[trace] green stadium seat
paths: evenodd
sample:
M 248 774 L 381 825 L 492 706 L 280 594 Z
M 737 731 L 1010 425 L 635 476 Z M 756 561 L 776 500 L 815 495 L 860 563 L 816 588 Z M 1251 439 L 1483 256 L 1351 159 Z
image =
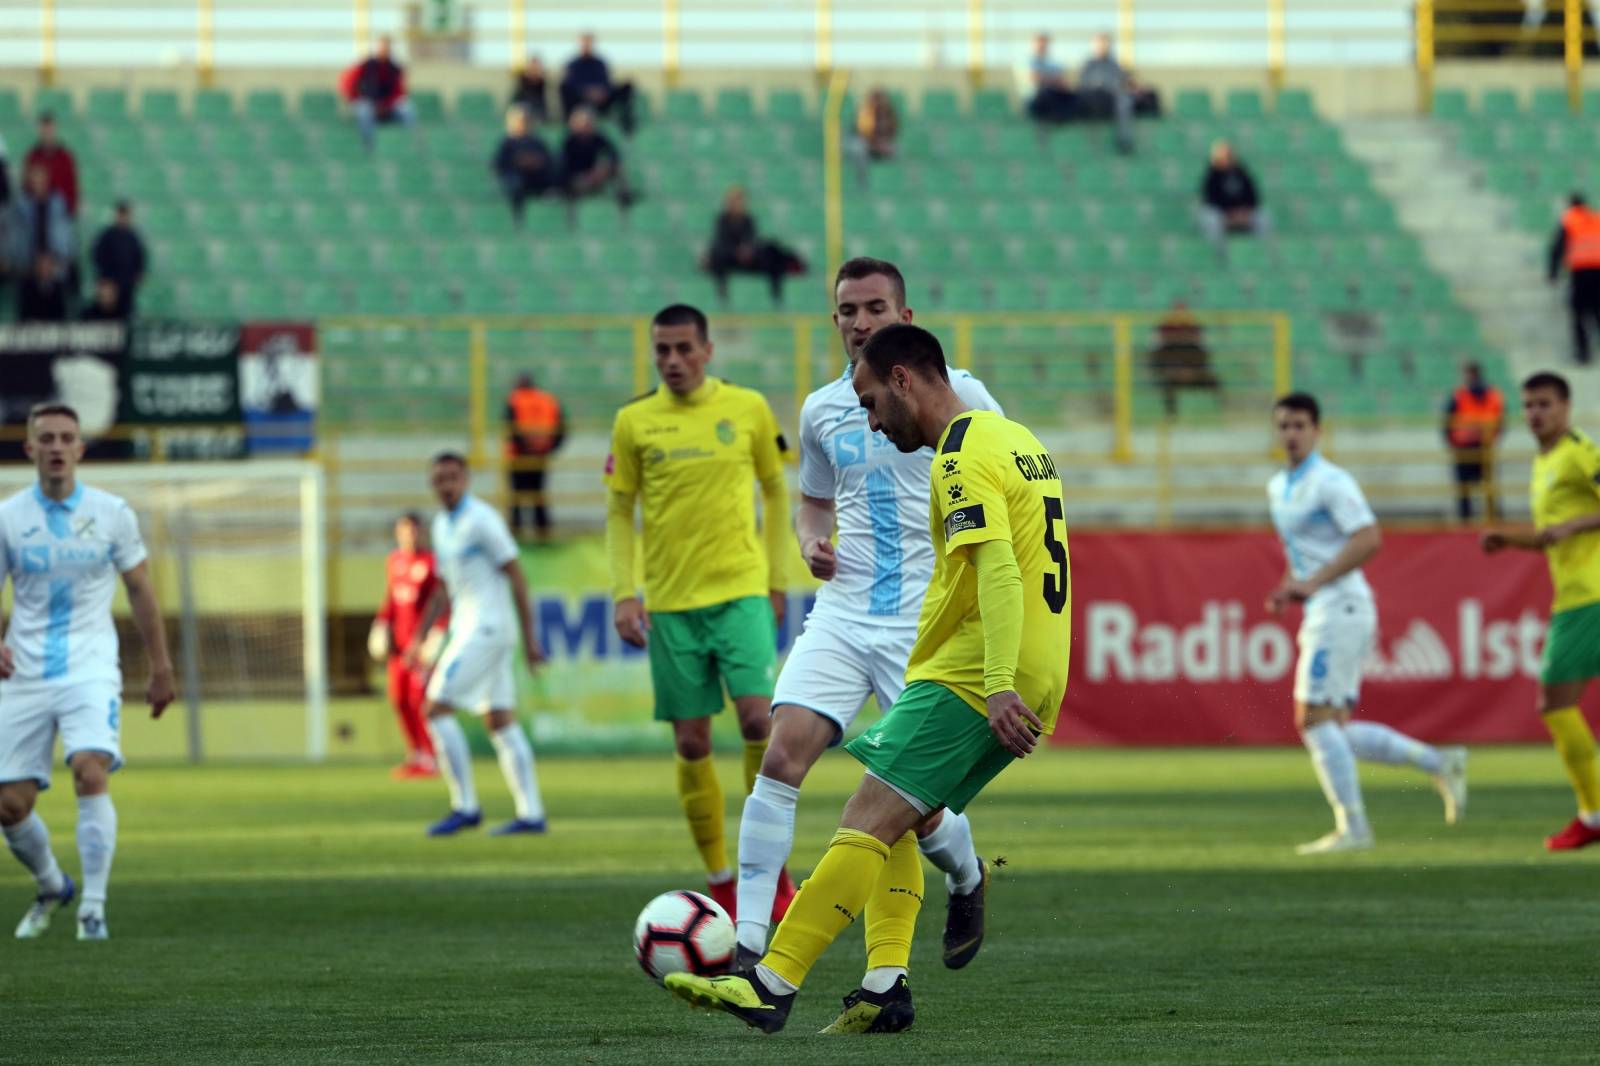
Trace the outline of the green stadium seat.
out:
M 181 118 L 178 93 L 170 90 L 148 89 L 141 93 L 139 110 L 140 118 L 146 122 L 171 122 Z
M 232 120 L 235 116 L 233 99 L 230 93 L 222 90 L 204 89 L 195 94 L 193 102 L 193 112 L 196 119 L 203 122 L 224 122 Z
M 1177 118 L 1188 119 L 1208 119 L 1212 117 L 1213 111 L 1211 94 L 1204 90 L 1187 89 L 1178 91 L 1173 106 L 1174 114 Z
M 65 124 L 71 122 L 75 116 L 75 105 L 73 96 L 68 90 L 51 88 L 36 90 L 32 100 L 32 111 L 34 118 L 47 112 L 54 115 L 59 123 Z
M 981 89 L 973 93 L 971 100 L 972 116 L 979 119 L 1002 119 L 1014 117 L 1018 113 L 1018 109 L 1014 107 L 1007 92 L 999 89 Z
M 1464 120 L 1470 116 L 1470 108 L 1465 91 L 1454 89 L 1435 90 L 1433 104 L 1433 113 L 1436 118 L 1454 121 Z
M 1228 117 L 1234 119 L 1257 119 L 1264 116 L 1265 110 L 1261 93 L 1252 89 L 1237 89 L 1226 92 L 1225 112 Z
M 666 100 L 665 115 L 668 120 L 679 122 L 688 122 L 699 121 L 705 118 L 703 101 L 699 93 L 691 90 L 673 89 L 668 91 Z
M 496 98 L 490 92 L 479 90 L 464 90 L 455 97 L 455 116 L 462 121 L 485 124 L 498 124 L 502 116 L 503 110 Z
M 1485 89 L 1479 99 L 1479 113 L 1486 118 L 1520 118 L 1521 108 L 1515 92 L 1509 89 Z
M 766 103 L 768 118 L 788 122 L 801 122 L 809 117 L 805 97 L 797 90 L 774 89 L 768 93 Z
M 1310 92 L 1303 89 L 1284 89 L 1278 94 L 1274 108 L 1274 114 L 1280 118 L 1312 119 L 1317 117 Z
M 330 90 L 320 89 L 305 89 L 299 93 L 297 105 L 297 114 L 304 120 L 323 122 L 334 121 L 341 117 L 340 101 L 336 93 Z
M 408 95 L 416 117 L 419 121 L 427 123 L 436 123 L 443 120 L 445 112 L 442 95 L 436 90 L 423 89 L 410 91 Z
M 744 88 L 724 88 L 717 90 L 715 98 L 715 114 L 720 120 L 745 122 L 752 119 L 755 114 L 754 100 L 749 90 Z
M 25 122 L 19 95 L 15 90 L 7 88 L 0 88 L 0 124 L 4 124 L 19 127 Z
M 278 122 L 287 118 L 287 106 L 283 94 L 275 89 L 260 89 L 251 91 L 246 95 L 244 113 L 246 117 L 259 122 Z
M 921 118 L 925 121 L 957 121 L 962 117 L 958 97 L 954 91 L 945 89 L 928 89 L 923 92 L 921 99 Z
M 1532 94 L 1530 112 L 1533 116 L 1542 118 L 1565 119 L 1570 115 L 1569 103 L 1567 93 L 1564 89 L 1546 88 L 1536 88 Z
M 87 97 L 86 117 L 101 123 L 120 122 L 128 118 L 127 95 L 124 90 L 100 87 L 91 89 Z

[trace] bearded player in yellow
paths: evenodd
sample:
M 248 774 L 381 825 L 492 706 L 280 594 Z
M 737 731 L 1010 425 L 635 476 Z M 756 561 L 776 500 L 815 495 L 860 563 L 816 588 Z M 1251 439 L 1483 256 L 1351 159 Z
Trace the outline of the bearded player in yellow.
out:
M 744 742 L 745 792 L 750 791 L 768 744 L 774 677 L 775 625 L 783 622 L 789 505 L 781 455 L 785 445 L 769 405 L 759 393 L 706 376 L 713 349 L 705 316 L 695 307 L 674 304 L 657 313 L 649 330 L 661 385 L 618 411 L 605 473 L 610 495 L 606 528 L 614 601 L 614 626 L 623 641 L 648 650 L 657 719 L 671 724 L 676 752 L 677 789 L 693 837 L 707 869 L 710 894 L 732 916 L 736 909 L 736 886 L 726 847 L 724 798 L 712 758 L 711 718 L 724 708 L 724 690 L 733 701 Z M 635 571 L 634 511 L 642 496 L 645 599 L 640 600 Z M 780 916 L 792 893 L 785 871 L 773 910 Z M 763 503 L 763 530 L 758 534 L 752 486 L 759 482 Z
M 1578 815 L 1568 826 L 1545 841 L 1549 850 L 1573 850 L 1600 841 L 1600 772 L 1597 768 L 1595 741 L 1579 706 L 1586 686 L 1600 674 L 1600 449 L 1587 435 L 1570 426 L 1570 387 L 1563 377 L 1547 372 L 1531 375 L 1522 386 L 1524 417 L 1538 444 L 1530 486 L 1534 532 L 1489 531 L 1482 536 L 1482 547 L 1490 554 L 1510 547 L 1545 553 L 1556 592 L 1541 665 L 1540 712 L 1568 774 L 1578 802 Z
M 906 673 L 907 687 L 879 722 L 845 748 L 866 766 L 866 776 L 844 811 L 828 850 L 797 894 L 765 957 L 753 968 L 718 978 L 670 973 L 664 983 L 673 994 L 699 1007 L 722 1010 L 769 1034 L 783 1028 L 800 984 L 827 946 L 863 911 L 892 851 L 935 809 L 961 812 L 988 782 L 1052 731 L 1067 684 L 1070 629 L 1068 558 L 1060 479 L 1045 449 L 1028 429 L 995 413 L 971 409 L 951 387 L 942 351 L 933 334 L 909 324 L 886 326 L 871 338 L 854 367 L 852 383 L 871 426 L 904 452 L 934 446 L 930 525 L 936 561 Z M 888 1001 L 859 989 L 828 1033 L 865 1032 L 871 1029 Z

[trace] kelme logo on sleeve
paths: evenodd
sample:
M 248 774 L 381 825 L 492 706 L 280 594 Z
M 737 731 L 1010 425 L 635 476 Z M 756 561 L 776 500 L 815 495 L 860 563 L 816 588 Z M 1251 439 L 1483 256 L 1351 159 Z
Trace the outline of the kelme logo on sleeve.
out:
M 983 504 L 975 504 L 950 513 L 945 519 L 944 528 L 946 539 L 952 538 L 961 532 L 982 528 L 986 525 Z

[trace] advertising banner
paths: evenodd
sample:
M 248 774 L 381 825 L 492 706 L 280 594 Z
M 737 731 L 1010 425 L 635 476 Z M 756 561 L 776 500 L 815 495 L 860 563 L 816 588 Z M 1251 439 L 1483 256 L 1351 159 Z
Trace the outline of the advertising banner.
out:
M 239 387 L 250 452 L 254 455 L 304 454 L 313 447 L 315 418 L 319 399 L 319 371 L 315 326 L 310 323 L 278 322 L 251 322 L 242 326 L 239 367 Z
M 22 461 L 22 443 L 29 410 L 35 404 L 49 400 L 68 403 L 78 411 L 85 436 L 92 439 L 106 433 L 117 421 L 122 370 L 127 346 L 127 328 L 119 322 L 83 322 L 0 324 L 0 460 Z M 91 448 L 91 459 L 113 458 L 122 448 L 109 440 Z
M 127 354 L 121 420 L 129 428 L 137 457 L 160 455 L 170 459 L 213 459 L 241 457 L 245 452 L 238 384 L 240 329 L 235 323 L 138 322 L 133 329 Z

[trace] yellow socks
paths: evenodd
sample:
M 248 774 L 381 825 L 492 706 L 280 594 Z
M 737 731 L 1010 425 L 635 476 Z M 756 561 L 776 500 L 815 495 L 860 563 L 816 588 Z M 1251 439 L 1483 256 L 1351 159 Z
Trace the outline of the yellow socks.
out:
M 828 945 L 862 912 L 882 874 L 892 849 L 869 834 L 842 828 L 836 832 L 825 855 L 798 892 L 762 963 L 797 988 Z
M 1555 747 L 1563 762 L 1577 797 L 1580 813 L 1587 814 L 1600 813 L 1600 773 L 1596 764 L 1596 742 L 1579 708 L 1574 706 L 1548 712 L 1543 715 L 1544 722 L 1552 737 Z
M 758 741 L 745 740 L 743 764 L 744 776 L 747 796 L 753 789 L 755 781 L 760 772 L 763 759 L 768 747 L 768 739 L 763 739 Z
M 709 874 L 715 875 L 730 870 L 725 844 L 724 809 L 723 793 L 716 775 L 713 758 L 709 756 L 696 760 L 688 760 L 678 755 L 676 762 L 678 794 L 694 839 Z
M 894 845 L 868 901 L 866 911 L 867 969 L 883 967 L 908 968 L 910 948 L 916 921 L 923 901 L 924 873 L 915 832 L 907 832 Z

